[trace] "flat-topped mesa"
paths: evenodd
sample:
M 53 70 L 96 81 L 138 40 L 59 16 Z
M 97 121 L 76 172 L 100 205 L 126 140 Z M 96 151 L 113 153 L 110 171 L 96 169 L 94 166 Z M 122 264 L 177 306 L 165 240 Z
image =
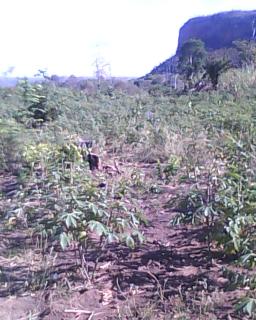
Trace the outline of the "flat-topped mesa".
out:
M 231 47 L 234 41 L 239 40 L 256 40 L 256 10 L 252 11 L 233 11 L 220 13 L 208 16 L 203 16 L 190 19 L 180 28 L 177 52 L 184 43 L 190 39 L 199 39 L 203 41 L 208 51 Z
M 178 43 L 176 54 L 172 57 L 170 57 L 156 67 L 148 74 L 145 77 L 156 74 L 175 74 L 177 70 L 177 64 L 180 49 L 184 43 L 191 39 L 198 39 L 204 42 L 205 47 L 208 52 L 217 51 L 219 50 L 225 52 L 226 49 L 230 50 L 234 50 L 233 42 L 236 41 L 251 40 L 256 41 L 256 10 L 251 11 L 236 11 L 224 12 L 206 16 L 196 17 L 189 20 L 180 28 Z

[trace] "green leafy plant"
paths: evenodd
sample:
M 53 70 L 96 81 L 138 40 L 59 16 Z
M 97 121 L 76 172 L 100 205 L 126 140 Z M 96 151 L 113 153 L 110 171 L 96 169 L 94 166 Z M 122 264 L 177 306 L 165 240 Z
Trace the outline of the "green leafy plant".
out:
M 37 84 L 32 84 L 26 79 L 19 81 L 19 89 L 21 92 L 23 107 L 19 109 L 15 116 L 16 120 L 23 123 L 27 126 L 36 128 L 42 126 L 46 122 L 53 121 L 57 119 L 61 112 L 59 107 L 57 103 L 52 103 L 49 96 L 48 87 L 43 84 L 35 83 Z
M 208 59 L 205 65 L 204 64 L 205 74 L 202 78 L 209 77 L 210 80 L 215 91 L 217 89 L 219 83 L 219 79 L 222 73 L 226 72 L 230 67 L 230 63 L 228 60 L 222 59 L 218 60 L 214 59 Z
M 236 308 L 237 311 L 242 311 L 244 313 L 248 314 L 249 316 L 254 318 L 256 315 L 256 298 L 246 297 L 242 299 L 241 300 L 237 305 Z
M 44 238 L 52 241 L 57 239 L 63 251 L 74 243 L 79 251 L 81 265 L 84 265 L 84 255 L 88 247 L 98 244 L 98 249 L 99 255 L 107 243 L 116 243 L 121 242 L 132 248 L 143 241 L 143 236 L 139 230 L 140 221 L 139 214 L 136 207 L 131 204 L 128 208 L 121 200 L 113 198 L 112 189 L 99 189 L 91 179 L 87 165 L 81 159 L 81 155 L 78 148 L 71 143 L 60 146 L 56 146 L 49 144 L 39 144 L 35 146 L 26 146 L 23 155 L 24 159 L 31 169 L 27 178 L 30 182 L 29 186 L 23 190 L 18 196 L 19 210 L 23 211 L 23 216 L 26 220 L 26 225 L 33 228 L 35 235 L 40 235 Z M 24 200 L 31 195 L 41 204 L 35 207 L 30 211 Z M 9 211 L 8 220 L 12 217 L 18 218 L 16 209 Z
M 181 159 L 180 158 L 176 156 L 171 156 L 166 164 L 161 164 L 159 160 L 158 159 L 157 166 L 157 174 L 159 179 L 163 180 L 167 183 L 169 183 L 174 176 L 176 175 L 180 167 L 181 161 Z
M 179 50 L 178 54 L 179 58 L 179 69 L 181 73 L 185 75 L 186 80 L 190 81 L 191 82 L 192 81 L 194 76 L 195 76 L 201 71 L 202 71 L 203 66 L 206 56 L 206 52 L 204 47 L 204 43 L 201 40 L 197 39 L 190 39 L 183 44 Z

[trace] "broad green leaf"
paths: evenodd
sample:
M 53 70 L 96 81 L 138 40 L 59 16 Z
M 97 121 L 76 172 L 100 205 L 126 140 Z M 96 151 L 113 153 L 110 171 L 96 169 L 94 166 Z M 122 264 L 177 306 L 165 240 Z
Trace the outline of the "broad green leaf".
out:
M 125 240 L 127 246 L 131 248 L 134 248 L 135 247 L 135 243 L 133 238 L 129 235 L 128 235 Z
M 253 315 L 256 310 L 256 299 L 254 299 L 250 298 L 246 305 L 244 306 L 244 310 L 251 316 Z
M 118 241 L 119 240 L 118 236 L 112 233 L 109 233 L 107 237 L 108 244 L 109 243 L 113 243 L 111 242 Z
M 71 213 L 72 214 L 68 214 L 67 213 L 65 222 L 67 227 L 70 228 L 72 225 L 72 227 L 76 227 L 77 225 L 77 223 L 74 215 Z
M 251 297 L 246 297 L 242 299 L 241 300 L 236 306 L 236 310 L 238 311 L 241 310 L 246 313 L 250 316 L 254 315 L 256 311 L 256 299 L 250 298 Z
M 60 234 L 60 244 L 63 250 L 65 250 L 68 245 L 69 245 L 71 240 L 69 236 L 64 232 Z
M 250 254 L 247 254 L 241 257 L 241 260 L 243 264 L 246 264 L 248 260 L 250 260 L 252 258 L 256 259 L 254 258 L 256 258 L 256 254 L 252 253 L 248 253 Z
M 89 227 L 92 232 L 96 232 L 99 236 L 107 234 L 107 230 L 105 226 L 101 223 L 97 221 L 92 220 L 92 221 L 89 222 Z

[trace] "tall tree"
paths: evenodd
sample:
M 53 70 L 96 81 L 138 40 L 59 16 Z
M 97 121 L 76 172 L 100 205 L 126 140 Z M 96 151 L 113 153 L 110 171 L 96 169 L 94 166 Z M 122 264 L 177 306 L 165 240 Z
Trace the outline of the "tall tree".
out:
M 256 65 L 256 41 L 254 40 L 250 41 L 234 41 L 233 43 L 238 52 L 239 57 L 239 61 L 241 66 Z
M 230 68 L 230 62 L 226 59 L 208 59 L 204 65 L 205 73 L 203 77 L 204 78 L 208 77 L 210 80 L 215 91 L 216 90 L 217 90 L 220 75 Z
M 203 67 L 206 57 L 207 54 L 205 49 L 204 44 L 201 40 L 197 39 L 190 39 L 182 45 L 178 53 L 179 59 L 178 68 L 179 72 L 185 76 L 186 80 L 187 80 L 191 83 L 194 77 L 200 73 L 203 69 Z

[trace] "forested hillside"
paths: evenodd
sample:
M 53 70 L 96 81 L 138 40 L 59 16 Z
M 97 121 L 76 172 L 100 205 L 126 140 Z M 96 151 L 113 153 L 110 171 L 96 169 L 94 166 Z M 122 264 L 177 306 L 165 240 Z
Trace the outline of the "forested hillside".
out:
M 179 73 L 178 62 L 181 49 L 187 42 L 195 39 L 202 41 L 209 56 L 210 57 L 215 56 L 229 59 L 234 67 L 240 67 L 241 65 L 240 56 L 242 43 L 250 43 L 255 46 L 256 36 L 256 10 L 253 11 L 234 11 L 218 13 L 213 15 L 198 17 L 188 20 L 180 29 L 176 54 L 172 57 L 168 58 L 159 65 L 154 68 L 147 76 L 159 74 L 172 74 Z

